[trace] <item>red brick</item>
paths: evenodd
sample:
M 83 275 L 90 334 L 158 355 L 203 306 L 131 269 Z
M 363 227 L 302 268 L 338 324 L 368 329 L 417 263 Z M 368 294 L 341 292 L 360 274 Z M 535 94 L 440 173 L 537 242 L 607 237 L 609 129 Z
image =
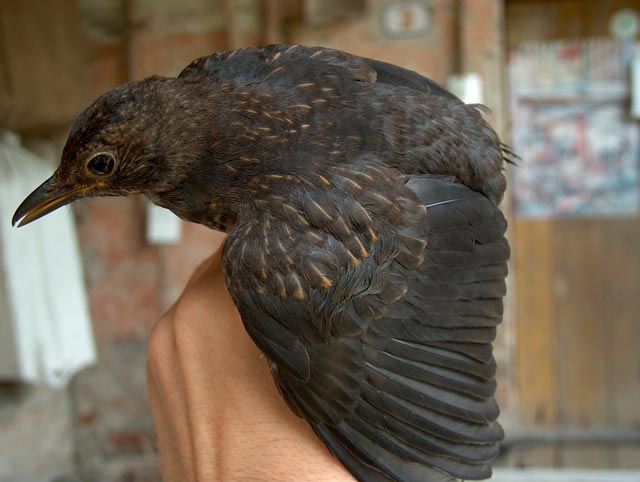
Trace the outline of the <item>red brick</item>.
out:
M 109 439 L 112 444 L 118 447 L 119 450 L 128 449 L 132 449 L 137 452 L 141 452 L 143 448 L 143 442 L 146 436 L 137 432 L 123 431 L 114 431 L 109 434 Z
M 87 78 L 95 97 L 104 93 L 127 81 L 126 46 L 122 43 L 94 43 L 91 47 L 92 56 L 87 74 Z
M 81 215 L 79 224 L 81 244 L 83 251 L 91 312 L 94 325 L 94 332 L 99 340 L 103 338 L 112 338 L 119 339 L 129 337 L 145 338 L 149 327 L 153 325 L 159 316 L 158 285 L 159 268 L 157 248 L 146 245 L 144 241 L 144 213 L 139 198 L 108 198 L 87 201 L 78 211 Z

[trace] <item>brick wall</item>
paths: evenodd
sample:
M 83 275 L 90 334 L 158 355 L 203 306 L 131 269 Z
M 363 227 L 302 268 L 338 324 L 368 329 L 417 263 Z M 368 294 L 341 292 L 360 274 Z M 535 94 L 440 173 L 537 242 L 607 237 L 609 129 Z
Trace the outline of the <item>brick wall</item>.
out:
M 49 482 L 55 477 L 71 474 L 74 470 L 73 463 L 74 457 L 72 437 L 71 403 L 66 391 L 41 388 L 26 387 L 18 385 L 2 384 L 0 388 L 0 482 Z

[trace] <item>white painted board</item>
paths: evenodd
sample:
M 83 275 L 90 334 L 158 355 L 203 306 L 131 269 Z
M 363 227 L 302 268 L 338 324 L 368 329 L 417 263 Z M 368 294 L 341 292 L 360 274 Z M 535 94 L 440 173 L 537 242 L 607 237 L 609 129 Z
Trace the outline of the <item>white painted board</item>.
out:
M 14 211 L 24 197 L 51 174 L 51 167 L 44 161 L 21 147 L 16 136 L 3 132 L 0 136 L 0 257 L 0 300 L 3 304 L 0 311 L 0 379 L 33 383 L 43 383 L 55 386 L 63 385 L 78 370 L 95 362 L 96 355 L 78 245 L 73 218 L 68 208 L 63 208 L 29 225 L 18 229 L 11 226 L 10 221 Z

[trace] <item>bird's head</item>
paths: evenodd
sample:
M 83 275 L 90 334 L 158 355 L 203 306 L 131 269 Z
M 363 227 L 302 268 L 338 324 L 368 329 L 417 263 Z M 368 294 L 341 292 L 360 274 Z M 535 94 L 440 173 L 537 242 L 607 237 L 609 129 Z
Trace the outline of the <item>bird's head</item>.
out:
M 97 196 L 116 196 L 146 192 L 154 186 L 166 160 L 166 146 L 161 145 L 165 136 L 160 135 L 162 128 L 174 121 L 168 118 L 166 98 L 172 79 L 155 77 L 139 81 L 129 82 L 101 96 L 78 117 L 71 129 L 59 166 L 51 177 L 34 190 L 21 204 L 16 211 L 12 220 L 13 224 L 25 225 L 63 206 L 81 198 Z

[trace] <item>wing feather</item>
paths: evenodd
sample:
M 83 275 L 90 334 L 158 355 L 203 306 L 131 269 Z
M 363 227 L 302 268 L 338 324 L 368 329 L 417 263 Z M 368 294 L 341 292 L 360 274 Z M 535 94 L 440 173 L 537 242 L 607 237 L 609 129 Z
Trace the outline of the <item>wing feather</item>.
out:
M 312 289 L 304 300 L 264 298 L 265 288 L 258 286 L 229 286 L 249 332 L 272 363 L 273 374 L 281 393 L 295 412 L 305 417 L 327 446 L 360 481 L 452 481 L 457 478 L 480 479 L 490 476 L 490 461 L 497 455 L 503 432 L 496 420 L 500 411 L 494 397 L 496 368 L 491 345 L 502 315 L 502 300 L 509 248 L 504 236 L 506 222 L 491 200 L 445 177 L 411 176 L 406 184 L 427 208 L 428 231 L 421 255 L 417 249 L 423 228 L 409 226 L 419 218 L 415 209 L 408 209 L 406 215 L 396 213 L 398 226 L 386 219 L 387 227 L 355 268 L 338 268 L 331 287 L 325 293 Z M 341 242 L 330 233 L 324 245 L 314 248 L 314 256 L 327 257 Z M 415 259 L 410 269 L 401 263 L 400 252 L 410 253 Z M 232 275 L 239 264 L 228 256 L 224 268 Z M 307 256 L 303 243 L 298 243 L 291 256 Z M 368 214 L 381 219 L 381 212 L 370 208 Z M 340 266 L 337 257 L 326 265 Z M 318 320 L 330 312 L 331 320 Z M 404 249 L 396 247 L 405 240 Z

